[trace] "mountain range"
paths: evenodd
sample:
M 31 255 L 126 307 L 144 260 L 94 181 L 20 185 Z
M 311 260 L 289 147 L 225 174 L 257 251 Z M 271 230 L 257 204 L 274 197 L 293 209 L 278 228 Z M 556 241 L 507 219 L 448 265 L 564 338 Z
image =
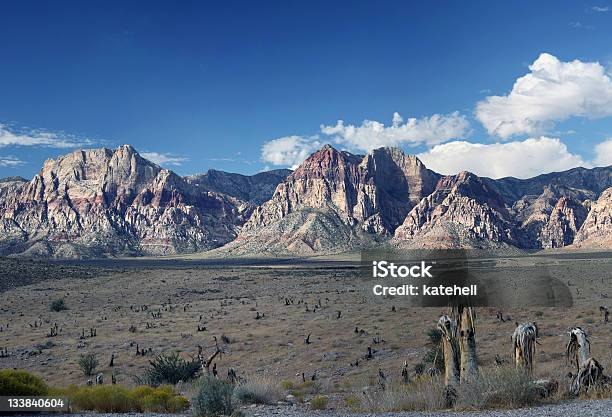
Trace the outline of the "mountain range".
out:
M 276 170 L 248 176 L 211 170 L 204 174 L 182 177 L 143 158 L 132 146 L 124 145 L 116 149 L 80 150 L 45 162 L 38 175 L 29 181 L 19 177 L 0 179 L 0 255 L 66 258 L 120 256 L 162 255 L 213 250 L 222 256 L 303 255 L 339 252 L 383 245 L 410 248 L 476 248 L 535 249 L 573 247 L 608 249 L 612 247 L 612 166 L 588 169 L 581 168 L 524 179 L 509 178 L 491 179 L 464 172 L 453 175 L 441 175 L 429 169 L 416 157 L 394 148 L 378 148 L 365 155 L 355 155 L 326 145 L 306 159 L 295 171 Z

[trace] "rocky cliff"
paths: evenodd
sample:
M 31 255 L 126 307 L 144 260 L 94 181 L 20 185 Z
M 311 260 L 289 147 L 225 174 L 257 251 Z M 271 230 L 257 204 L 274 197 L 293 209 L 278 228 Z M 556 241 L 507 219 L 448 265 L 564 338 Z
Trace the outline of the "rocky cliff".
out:
M 584 222 L 576 234 L 574 241 L 574 245 L 578 247 L 595 248 L 604 248 L 608 249 L 612 248 L 612 187 L 605 190 L 597 200 L 592 205 Z
M 223 193 L 201 187 L 141 157 L 131 146 L 125 145 L 115 150 L 99 149 L 80 151 L 46 162 L 38 175 L 28 182 L 18 179 L 8 180 L 0 183 L 0 213 L 2 221 L 0 228 L 1 253 L 23 253 L 34 256 L 71 257 L 150 254 L 155 255 L 205 250 L 225 244 L 236 237 L 237 227 L 245 221 L 241 200 Z
M 572 244 L 589 213 L 590 201 L 597 198 L 606 187 L 612 185 L 612 168 L 574 169 L 560 173 L 548 174 L 525 180 L 510 178 L 495 180 L 464 172 L 451 176 L 442 176 L 426 168 L 416 157 L 404 154 L 401 150 L 389 148 L 376 149 L 364 156 L 339 151 L 327 145 L 307 159 L 293 174 L 279 184 L 271 199 L 257 208 L 240 232 L 236 241 L 226 247 L 234 253 L 250 253 L 269 250 L 290 253 L 308 253 L 364 247 L 383 243 L 401 247 L 488 248 L 511 248 L 532 249 L 565 247 Z
M 235 255 L 301 255 L 344 251 L 381 244 L 403 247 L 554 248 L 569 246 L 611 247 L 612 167 L 588 169 L 579 168 L 524 180 L 482 178 L 468 172 L 444 176 L 427 169 L 418 158 L 392 148 L 379 148 L 365 155 L 355 155 L 326 145 L 312 155 L 294 171 L 279 170 L 248 176 L 211 170 L 201 175 L 182 177 L 143 158 L 129 145 L 114 150 L 104 149 L 78 151 L 45 163 L 39 174 L 30 181 L 17 177 L 0 180 L 0 254 L 20 253 L 33 256 L 69 257 L 162 254 L 203 251 L 224 246 L 218 251 Z

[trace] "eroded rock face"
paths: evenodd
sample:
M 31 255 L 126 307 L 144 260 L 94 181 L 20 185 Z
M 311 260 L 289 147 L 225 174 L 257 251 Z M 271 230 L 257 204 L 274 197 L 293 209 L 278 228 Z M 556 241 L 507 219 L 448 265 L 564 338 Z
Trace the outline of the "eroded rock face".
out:
M 234 204 L 222 194 L 200 190 L 172 172 L 164 169 L 144 159 L 130 146 L 124 145 L 115 150 L 103 149 L 77 151 L 57 159 L 46 161 L 40 173 L 29 182 L 6 182 L 0 187 L 3 198 L 0 208 L 2 217 L 1 239 L 4 253 L 26 252 L 34 255 L 68 257 L 138 254 L 162 254 L 202 250 L 222 245 L 236 237 L 236 225 L 240 223 L 240 213 Z
M 552 210 L 547 222 L 542 228 L 539 238 L 539 242 L 543 248 L 560 248 L 571 244 L 574 240 L 576 234 L 585 221 L 588 212 L 587 203 L 584 204 L 570 197 L 560 197 Z
M 522 241 L 520 246 L 526 248 L 557 248 L 571 244 L 577 231 L 585 220 L 588 209 L 589 199 L 597 194 L 588 190 L 580 190 L 556 185 L 544 186 L 542 194 L 538 195 L 525 195 L 515 202 L 510 209 L 516 220 L 518 232 L 521 236 Z
M 430 193 L 434 188 L 439 175 L 429 170 L 414 156 L 405 155 L 401 150 L 390 148 L 376 149 L 366 156 L 356 155 L 339 151 L 327 145 L 309 157 L 299 168 L 277 187 L 271 200 L 256 209 L 245 226 L 245 230 L 251 230 L 269 225 L 281 220 L 291 213 L 307 208 L 333 212 L 347 225 L 360 227 L 365 231 L 376 234 L 389 235 L 400 225 L 408 212 L 422 197 Z
M 266 247 L 293 252 L 291 248 L 304 247 L 306 252 L 326 251 L 332 246 L 342 251 L 347 245 L 353 249 L 380 243 L 403 247 L 454 248 L 516 248 L 527 249 L 562 247 L 571 244 L 586 218 L 590 199 L 599 195 L 602 185 L 612 181 L 611 167 L 591 169 L 577 168 L 562 173 L 548 174 L 525 180 L 506 178 L 498 180 L 482 178 L 468 172 L 452 176 L 442 176 L 427 169 L 416 157 L 404 154 L 401 150 L 389 148 L 377 149 L 364 156 L 355 155 L 326 146 L 305 161 L 297 170 L 278 186 L 271 200 L 258 207 L 239 234 L 235 247 L 251 251 Z M 327 219 L 315 223 L 311 219 Z M 305 221 L 301 228 L 298 221 Z
M 579 247 L 602 248 L 612 248 L 612 187 L 605 190 L 597 200 L 592 204 L 587 216 L 579 231 L 577 233 L 574 241 L 574 245 Z
M 501 243 L 516 245 L 511 219 L 501 197 L 487 186 L 480 178 L 468 172 L 462 172 L 455 176 L 447 176 L 440 179 L 434 192 L 422 200 L 410 212 L 401 226 L 395 232 L 394 243 L 401 246 L 457 248 L 462 247 L 487 247 L 492 244 Z
M 45 163 L 40 173 L 30 181 L 19 178 L 0 179 L 0 254 L 22 253 L 33 256 L 67 257 L 160 254 L 201 251 L 221 247 L 229 255 L 286 254 L 304 255 L 337 252 L 383 244 L 406 247 L 449 248 L 466 247 L 489 248 L 553 248 L 573 245 L 608 247 L 612 245 L 610 222 L 612 188 L 601 188 L 612 181 L 612 167 L 588 169 L 579 168 L 524 180 L 482 178 L 468 172 L 444 176 L 427 169 L 417 158 L 392 148 L 376 149 L 363 156 L 337 150 L 328 145 L 311 155 L 296 171 L 280 170 L 248 176 L 215 171 L 183 178 L 144 159 L 129 145 L 114 150 L 104 149 L 78 151 Z
M 279 169 L 260 173 L 250 176 L 220 171 L 211 169 L 207 173 L 185 177 L 188 182 L 209 191 L 222 193 L 254 206 L 262 204 L 272 196 L 277 185 L 288 177 L 293 172 L 288 169 Z

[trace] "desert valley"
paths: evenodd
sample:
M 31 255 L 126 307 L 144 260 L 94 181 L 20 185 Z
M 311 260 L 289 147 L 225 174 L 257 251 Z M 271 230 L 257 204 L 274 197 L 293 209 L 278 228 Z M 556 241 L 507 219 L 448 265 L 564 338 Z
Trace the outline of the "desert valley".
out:
M 274 381 L 282 413 L 323 396 L 328 408 L 359 411 L 444 408 L 438 366 L 443 354 L 436 333 L 438 319 L 445 308 L 407 308 L 391 296 L 374 303 L 357 285 L 360 251 L 375 248 L 473 248 L 489 253 L 488 267 L 510 280 L 531 268 L 541 268 L 568 288 L 573 303 L 569 308 L 532 305 L 476 307 L 478 366 L 489 375 L 513 368 L 511 337 L 518 322 L 538 322 L 534 377 L 569 386 L 575 366 L 565 358 L 569 331 L 578 326 L 588 334 L 591 354 L 610 372 L 612 331 L 607 319 L 612 262 L 612 167 L 570 170 L 522 180 L 513 178 L 491 179 L 464 172 L 445 177 L 426 168 L 417 158 L 392 148 L 381 148 L 364 155 L 354 155 L 325 145 L 295 170 L 278 170 L 247 176 L 211 170 L 205 174 L 182 177 L 141 157 L 135 149 L 127 145 L 118 148 L 77 151 L 46 163 L 34 179 L 7 178 L 0 181 L 0 250 L 5 257 L 0 260 L 0 367 L 31 370 L 55 386 L 94 383 L 80 368 L 79 358 L 88 353 L 100 360 L 95 373 L 108 382 L 136 385 L 156 357 L 175 352 L 188 361 L 213 354 L 215 375 L 242 380 Z M 388 398 L 384 387 L 403 383 L 428 385 L 431 389 L 415 388 L 416 398 Z M 483 397 L 460 400 L 466 409 L 493 406 Z M 195 388 L 187 382 L 177 389 L 191 395 Z M 554 401 L 567 399 L 566 388 L 557 390 Z M 61 308 L 49 308 L 61 300 Z

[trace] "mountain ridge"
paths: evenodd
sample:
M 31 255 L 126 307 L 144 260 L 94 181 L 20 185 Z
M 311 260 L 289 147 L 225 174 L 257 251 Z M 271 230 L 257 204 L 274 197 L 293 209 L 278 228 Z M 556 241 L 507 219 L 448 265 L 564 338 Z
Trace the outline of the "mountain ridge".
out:
M 19 177 L 0 179 L 0 255 L 17 254 L 40 257 L 84 257 L 160 255 L 212 250 L 239 255 L 266 253 L 301 255 L 335 252 L 385 244 L 401 247 L 507 247 L 535 249 L 573 246 L 574 242 L 581 247 L 609 247 L 611 233 L 608 211 L 612 178 L 612 167 L 580 168 L 523 179 L 508 177 L 495 180 L 464 171 L 455 175 L 441 175 L 429 169 L 416 157 L 396 148 L 378 148 L 364 155 L 357 155 L 326 145 L 311 155 L 295 170 L 274 170 L 249 176 L 213 170 L 200 174 L 183 177 L 144 158 L 129 144 L 113 149 L 105 148 L 75 151 L 45 162 L 39 173 L 29 181 Z

